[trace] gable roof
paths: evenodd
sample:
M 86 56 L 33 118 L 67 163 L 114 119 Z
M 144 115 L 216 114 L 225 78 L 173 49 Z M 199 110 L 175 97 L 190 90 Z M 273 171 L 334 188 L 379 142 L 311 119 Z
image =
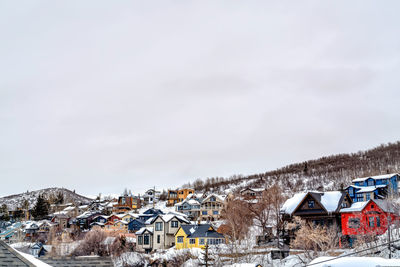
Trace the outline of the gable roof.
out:
M 351 212 L 361 212 L 370 202 L 374 202 L 382 211 L 387 212 L 393 213 L 396 211 L 396 207 L 392 204 L 391 203 L 384 200 L 371 199 L 371 200 L 359 202 L 356 202 L 351 205 L 351 207 L 347 208 L 343 208 L 339 211 L 342 213 Z
M 364 181 L 370 178 L 375 179 L 373 180 L 382 179 L 388 179 L 396 175 L 400 175 L 397 173 L 390 173 L 392 174 L 388 174 L 373 176 L 364 177 L 360 178 L 357 178 L 351 181 L 354 182 L 359 182 Z
M 327 213 L 339 212 L 340 206 L 347 194 L 347 192 L 335 191 L 320 192 L 316 191 L 311 191 L 307 193 L 300 193 L 296 194 L 291 198 L 286 201 L 281 208 L 281 212 L 291 215 L 299 208 L 301 204 L 307 197 L 307 196 L 311 196 Z
M 211 224 L 197 224 L 195 225 L 181 225 L 182 230 L 184 231 L 188 238 L 206 237 L 217 238 L 224 238 L 224 236 L 216 231 L 215 230 L 212 226 Z
M 33 267 L 36 266 L 21 255 L 16 251 L 10 247 L 5 243 L 2 241 L 0 241 L 0 262 L 1 266 L 5 266 L 26 267 Z

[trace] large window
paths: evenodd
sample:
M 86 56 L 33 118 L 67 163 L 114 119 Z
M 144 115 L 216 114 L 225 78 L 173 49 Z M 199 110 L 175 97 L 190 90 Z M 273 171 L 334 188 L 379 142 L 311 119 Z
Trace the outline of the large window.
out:
M 349 187 L 348 191 L 350 196 L 354 196 L 354 189 L 351 187 Z
M 314 200 L 309 200 L 308 203 L 308 207 L 310 208 L 314 208 L 315 204 Z
M 177 239 L 177 243 L 183 243 L 183 236 L 178 236 Z
M 149 245 L 150 242 L 150 238 L 148 234 L 147 234 L 145 235 L 144 236 L 144 245 Z
M 370 200 L 370 193 L 366 193 L 366 201 Z
M 164 223 L 160 222 L 156 222 L 155 226 L 155 230 L 158 231 L 162 231 L 162 224 Z
M 348 222 L 348 226 L 349 228 L 358 229 L 360 226 L 360 219 L 358 218 L 349 218 Z
M 171 228 L 178 228 L 178 221 L 171 221 Z
M 143 236 L 138 236 L 138 244 L 141 245 L 143 244 Z
M 207 215 L 207 211 L 202 211 L 202 215 Z
M 376 217 L 376 226 L 379 227 L 380 227 L 380 217 Z
M 202 237 L 199 241 L 200 246 L 201 245 L 204 245 L 205 243 L 205 239 L 203 238 Z
M 374 217 L 368 217 L 369 227 L 372 227 L 373 229 L 374 225 L 374 221 L 375 221 Z
M 194 238 L 191 238 L 189 241 L 190 244 L 195 244 L 196 243 Z

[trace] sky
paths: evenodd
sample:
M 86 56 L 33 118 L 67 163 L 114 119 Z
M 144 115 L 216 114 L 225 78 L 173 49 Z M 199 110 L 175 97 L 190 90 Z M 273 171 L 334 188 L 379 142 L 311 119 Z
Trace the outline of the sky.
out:
M 198 178 L 217 177 L 265 172 L 293 163 L 338 153 L 356 152 L 399 140 L 400 24 L 400 1 L 168 1 L 9 1 L 0 1 L 0 196 L 49 187 L 65 187 L 85 195 L 121 193 L 126 187 L 136 194 L 154 186 L 158 189 L 175 188 Z

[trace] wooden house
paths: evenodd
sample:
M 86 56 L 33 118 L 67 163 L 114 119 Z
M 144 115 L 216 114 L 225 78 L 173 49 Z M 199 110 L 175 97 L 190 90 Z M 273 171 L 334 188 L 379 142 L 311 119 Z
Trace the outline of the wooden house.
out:
M 167 206 L 173 206 L 177 203 L 179 202 L 177 190 L 168 190 L 167 201 Z
M 340 209 L 348 207 L 353 203 L 347 192 L 342 191 L 316 192 L 312 191 L 305 193 L 300 193 L 287 200 L 282 207 L 281 212 L 285 221 L 290 221 L 293 216 L 298 216 L 303 219 L 316 225 L 322 225 L 339 227 L 341 226 Z
M 245 199 L 255 199 L 261 197 L 263 193 L 266 190 L 263 188 L 250 188 L 248 187 L 239 192 L 242 198 L 243 197 Z
M 190 224 L 191 225 L 181 225 L 175 235 L 175 245 L 176 249 L 197 248 L 205 248 L 206 244 L 211 245 L 217 245 L 225 243 L 225 239 L 223 234 L 219 233 L 213 228 L 211 224 L 198 224 L 194 225 Z
M 361 178 L 357 178 L 352 181 L 353 184 L 346 188 L 347 191 L 354 202 L 365 201 L 372 199 L 382 199 L 389 195 L 398 195 L 398 183 L 400 180 L 399 173 L 388 174 L 382 175 L 365 177 Z
M 136 210 L 140 208 L 141 207 L 141 203 L 140 198 L 132 196 L 130 196 L 124 195 L 126 196 L 120 196 L 118 199 L 118 203 L 113 205 L 113 212 L 118 213 L 124 213 L 128 212 L 132 210 Z
M 201 201 L 200 213 L 199 220 L 202 221 L 212 221 L 219 220 L 221 217 L 221 212 L 224 206 L 225 196 L 223 196 L 215 194 L 210 194 Z
M 350 207 L 341 209 L 341 218 L 342 232 L 343 236 L 347 237 L 350 244 L 350 246 L 359 235 L 379 235 L 383 234 L 387 231 L 389 222 L 392 223 L 399 220 L 398 212 L 394 206 L 385 200 L 370 200 L 366 201 L 353 203 Z
M 196 220 L 199 218 L 200 214 L 201 204 L 198 200 L 194 199 L 185 199 L 185 200 L 179 203 L 175 204 L 175 209 L 176 211 L 184 214 L 191 220 Z
M 147 252 L 152 251 L 167 249 L 175 245 L 175 234 L 178 230 L 181 225 L 187 224 L 191 223 L 183 216 L 172 213 L 169 214 L 158 215 L 151 220 L 147 222 L 148 226 L 144 227 L 137 232 L 136 233 L 138 239 L 141 235 L 144 241 L 144 235 L 150 235 L 152 239 L 151 245 L 139 244 L 138 241 L 137 248 L 138 250 Z M 151 226 L 152 231 L 151 235 L 148 231 L 144 231 L 144 229 L 148 229 Z

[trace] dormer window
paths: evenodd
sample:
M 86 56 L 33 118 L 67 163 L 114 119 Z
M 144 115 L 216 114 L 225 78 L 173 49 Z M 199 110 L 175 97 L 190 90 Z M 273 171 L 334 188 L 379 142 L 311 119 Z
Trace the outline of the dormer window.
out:
M 367 182 L 368 187 L 369 186 L 373 186 L 374 185 L 374 181 L 371 179 L 370 178 Z
M 310 208 L 314 208 L 315 204 L 314 200 L 309 200 L 308 203 L 308 207 Z

